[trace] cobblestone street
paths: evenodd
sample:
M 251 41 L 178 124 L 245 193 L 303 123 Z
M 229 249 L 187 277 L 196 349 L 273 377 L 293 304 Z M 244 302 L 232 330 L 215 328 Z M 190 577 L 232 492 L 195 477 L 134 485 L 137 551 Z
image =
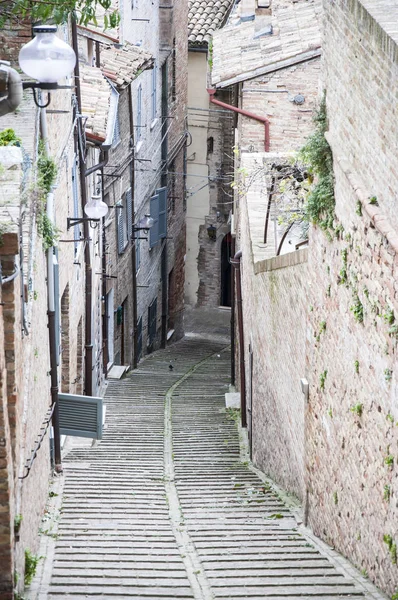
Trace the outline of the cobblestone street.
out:
M 228 391 L 230 359 L 229 350 L 221 341 L 213 342 L 197 338 L 186 339 L 150 356 L 122 381 L 110 381 L 106 395 L 107 415 L 103 440 L 92 447 L 73 448 L 64 459 L 64 474 L 55 482 L 49 511 L 54 520 L 43 525 L 42 555 L 46 557 L 28 595 L 30 599 L 53 600 L 57 598 L 90 599 L 186 599 L 207 600 L 218 598 L 282 598 L 286 600 L 298 598 L 384 598 L 373 586 L 334 551 L 316 540 L 302 526 L 295 510 L 290 510 L 264 478 L 259 476 L 244 458 L 240 449 L 239 434 L 233 418 L 225 410 L 224 393 Z

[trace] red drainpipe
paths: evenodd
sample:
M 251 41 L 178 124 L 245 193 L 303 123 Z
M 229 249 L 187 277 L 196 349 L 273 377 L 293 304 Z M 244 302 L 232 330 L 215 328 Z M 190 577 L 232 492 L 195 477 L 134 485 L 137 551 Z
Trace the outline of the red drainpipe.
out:
M 264 124 L 265 134 L 264 144 L 264 148 L 265 152 L 270 152 L 270 141 L 269 128 L 270 122 L 266 117 L 262 117 L 253 113 L 248 111 L 223 102 L 218 100 L 214 96 L 217 90 L 213 89 L 207 89 L 207 91 L 210 96 L 210 102 L 216 105 L 243 115 L 247 117 L 255 120 Z

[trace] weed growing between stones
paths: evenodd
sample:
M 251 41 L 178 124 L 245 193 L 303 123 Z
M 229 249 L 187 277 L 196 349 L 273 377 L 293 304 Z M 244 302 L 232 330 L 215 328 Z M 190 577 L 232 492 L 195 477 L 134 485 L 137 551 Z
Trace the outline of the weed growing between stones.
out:
M 360 361 L 356 360 L 354 362 L 355 373 L 359 374 L 359 362 Z
M 347 262 L 348 251 L 345 247 L 341 252 L 342 260 L 342 267 L 339 274 L 338 283 L 340 285 L 345 285 L 348 283 Z
M 35 575 L 37 568 L 38 563 L 41 557 L 32 553 L 29 549 L 25 549 L 25 563 L 24 582 L 26 586 L 29 586 L 33 579 Z
M 390 485 L 385 485 L 384 488 L 383 498 L 388 502 L 389 502 L 391 495 L 391 489 Z
M 355 293 L 353 297 L 354 303 L 350 308 L 350 309 L 353 313 L 355 320 L 360 323 L 363 323 L 364 317 L 364 313 L 363 306 L 361 302 L 357 293 Z
M 361 403 L 357 403 L 350 408 L 350 411 L 357 415 L 357 416 L 361 417 L 363 413 L 363 404 Z
M 360 201 L 358 200 L 356 204 L 356 211 L 355 211 L 358 216 L 362 217 L 362 205 Z
M 376 196 L 373 196 L 369 198 L 369 204 L 379 206 L 378 201 Z
M 393 539 L 391 535 L 387 534 L 386 533 L 383 537 L 383 541 L 387 544 L 388 548 L 391 558 L 393 564 L 397 564 L 397 546 Z
M 325 387 L 325 383 L 327 376 L 327 370 L 325 370 L 321 373 L 320 378 L 320 389 L 323 391 Z
M 333 501 L 336 506 L 338 503 L 338 495 L 336 490 L 333 494 Z
M 388 368 L 387 367 L 384 371 L 385 380 L 389 383 L 391 381 L 392 377 L 392 370 Z

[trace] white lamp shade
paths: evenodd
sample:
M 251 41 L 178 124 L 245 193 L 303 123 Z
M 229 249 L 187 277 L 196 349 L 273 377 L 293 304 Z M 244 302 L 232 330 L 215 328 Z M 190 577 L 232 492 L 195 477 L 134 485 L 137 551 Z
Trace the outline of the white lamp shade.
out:
M 64 77 L 70 75 L 74 68 L 76 61 L 76 55 L 71 47 L 56 36 L 55 33 L 57 28 L 55 26 L 39 27 L 33 28 L 37 36 L 21 48 L 19 55 L 19 63 L 22 70 L 29 76 L 42 83 L 55 83 Z
M 141 218 L 138 224 L 139 227 L 145 229 L 149 229 L 153 226 L 154 222 L 154 219 L 149 215 L 145 215 L 145 216 Z
M 85 214 L 91 219 L 100 219 L 106 216 L 108 212 L 108 207 L 106 203 L 102 201 L 101 196 L 96 196 L 94 195 L 89 202 L 85 205 L 84 210 Z

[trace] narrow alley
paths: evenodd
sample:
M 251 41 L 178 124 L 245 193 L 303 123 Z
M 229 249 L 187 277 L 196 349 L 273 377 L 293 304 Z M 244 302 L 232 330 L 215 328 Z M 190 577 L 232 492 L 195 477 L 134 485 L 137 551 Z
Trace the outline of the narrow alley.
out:
M 224 393 L 228 390 L 230 353 L 224 343 L 186 337 L 176 344 L 146 357 L 138 369 L 120 381 L 110 381 L 106 397 L 106 425 L 103 440 L 92 447 L 71 449 L 64 461 L 64 473 L 53 486 L 50 511 L 53 521 L 43 525 L 41 553 L 46 559 L 29 592 L 29 599 L 75 598 L 149 599 L 278 598 L 384 598 L 370 583 L 335 552 L 303 531 L 300 522 L 272 490 L 270 484 L 256 474 L 240 451 L 239 436 L 234 419 L 225 409 Z

